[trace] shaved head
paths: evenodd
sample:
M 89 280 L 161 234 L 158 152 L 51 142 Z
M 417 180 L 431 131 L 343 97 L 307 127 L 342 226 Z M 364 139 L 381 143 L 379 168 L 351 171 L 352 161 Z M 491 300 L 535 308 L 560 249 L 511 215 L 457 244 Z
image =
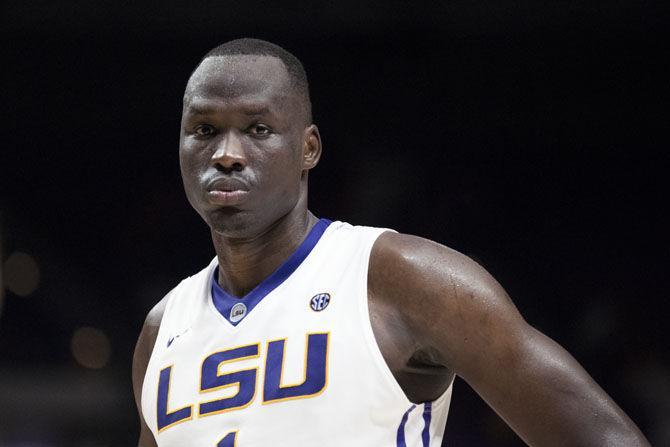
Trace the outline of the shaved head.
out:
M 250 58 L 233 57 L 229 56 L 251 56 L 253 61 L 253 56 L 261 57 L 263 56 L 277 58 L 283 66 L 283 70 L 278 63 L 275 75 L 282 78 L 288 75 L 288 79 L 285 94 L 292 94 L 298 97 L 302 104 L 303 115 L 307 125 L 312 122 L 311 104 L 309 92 L 309 87 L 306 74 L 302 64 L 295 56 L 279 46 L 263 40 L 248 38 L 243 38 L 230 41 L 220 45 L 209 51 L 201 60 L 189 79 L 185 94 L 184 101 L 186 102 L 190 99 L 191 87 L 201 75 L 199 69 L 205 60 L 211 66 L 214 61 L 210 59 L 216 59 L 217 70 L 231 70 L 235 71 L 239 70 L 239 65 Z

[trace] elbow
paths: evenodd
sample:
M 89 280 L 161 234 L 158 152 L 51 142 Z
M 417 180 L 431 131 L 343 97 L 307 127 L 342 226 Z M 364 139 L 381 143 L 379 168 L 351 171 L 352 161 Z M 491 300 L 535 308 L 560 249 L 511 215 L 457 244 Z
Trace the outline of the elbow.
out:
M 604 433 L 601 445 L 611 447 L 651 447 L 649 442 L 638 428 L 631 422 L 627 420 L 628 424 L 620 424 Z

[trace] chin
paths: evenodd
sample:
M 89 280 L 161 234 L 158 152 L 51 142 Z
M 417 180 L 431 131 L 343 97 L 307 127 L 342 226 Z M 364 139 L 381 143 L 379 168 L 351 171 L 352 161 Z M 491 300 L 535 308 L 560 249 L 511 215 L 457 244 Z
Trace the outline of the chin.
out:
M 209 213 L 206 219 L 208 225 L 212 231 L 222 236 L 236 238 L 247 237 L 254 234 L 255 227 L 258 223 L 254 215 L 251 213 L 232 208 L 223 208 Z

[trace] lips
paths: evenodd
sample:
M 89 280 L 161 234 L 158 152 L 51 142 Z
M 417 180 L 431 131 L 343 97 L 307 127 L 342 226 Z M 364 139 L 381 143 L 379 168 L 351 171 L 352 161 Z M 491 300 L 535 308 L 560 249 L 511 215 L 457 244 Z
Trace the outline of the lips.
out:
M 207 190 L 210 192 L 219 191 L 223 192 L 244 191 L 248 191 L 247 185 L 242 181 L 234 178 L 218 177 L 208 182 L 207 186 Z
M 211 180 L 207 185 L 207 196 L 209 201 L 213 204 L 221 206 L 228 206 L 237 205 L 243 202 L 246 198 L 249 192 L 247 185 L 242 181 L 232 178 L 220 178 L 222 177 Z

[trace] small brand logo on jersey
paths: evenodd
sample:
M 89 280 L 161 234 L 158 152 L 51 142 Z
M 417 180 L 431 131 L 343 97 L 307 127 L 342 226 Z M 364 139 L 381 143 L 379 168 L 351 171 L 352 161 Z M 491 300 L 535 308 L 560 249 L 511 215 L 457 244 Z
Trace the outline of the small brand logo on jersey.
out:
M 233 323 L 237 323 L 244 318 L 247 312 L 247 306 L 243 303 L 237 303 L 231 308 L 229 320 Z
M 319 312 L 325 309 L 328 305 L 330 301 L 331 296 L 327 293 L 321 293 L 312 297 L 310 301 L 310 306 L 313 311 Z
M 172 336 L 168 339 L 167 343 L 167 347 L 170 347 L 174 340 L 185 334 L 185 333 L 189 331 L 190 328 L 187 328 L 187 329 L 180 333 L 174 336 Z

